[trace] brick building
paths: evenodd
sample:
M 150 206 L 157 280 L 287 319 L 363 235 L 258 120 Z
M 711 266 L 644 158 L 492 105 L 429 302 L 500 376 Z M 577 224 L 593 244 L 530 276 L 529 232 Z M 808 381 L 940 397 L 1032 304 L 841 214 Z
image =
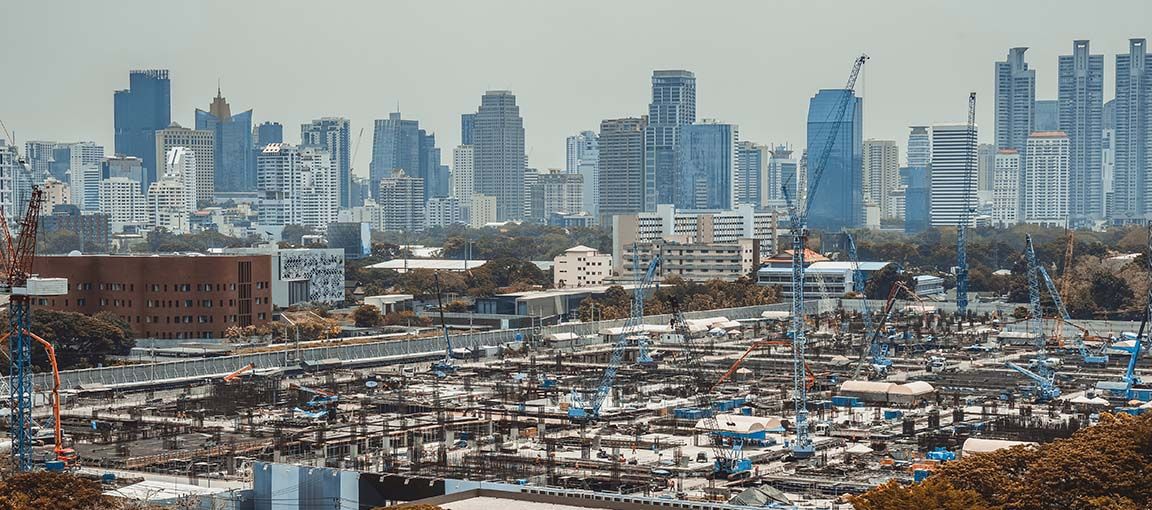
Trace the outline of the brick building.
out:
M 223 338 L 228 327 L 267 324 L 272 318 L 271 257 L 267 255 L 82 255 L 78 256 L 38 256 L 32 272 L 44 277 L 63 277 L 68 279 L 69 290 L 67 295 L 37 299 L 34 305 L 50 309 L 91 315 L 104 311 L 112 312 L 131 324 L 136 338 Z

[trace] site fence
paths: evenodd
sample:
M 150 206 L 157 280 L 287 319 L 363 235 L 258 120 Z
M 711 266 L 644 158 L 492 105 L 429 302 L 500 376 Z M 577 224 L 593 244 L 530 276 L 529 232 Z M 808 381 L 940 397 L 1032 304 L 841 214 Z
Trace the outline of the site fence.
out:
M 250 363 L 261 369 L 297 366 L 301 364 L 355 366 L 401 364 L 433 358 L 444 350 L 443 339 L 436 337 L 402 339 L 390 338 L 371 341 L 374 337 L 343 338 L 339 341 L 355 340 L 362 343 L 351 344 L 334 342 L 330 345 L 310 346 L 297 351 L 287 346 L 286 350 L 133 365 L 61 371 L 61 387 L 67 389 L 84 389 L 106 387 L 126 387 L 152 384 L 158 382 L 177 382 L 218 377 L 232 372 Z M 573 333 L 584 339 L 578 344 L 590 344 L 603 341 L 597 338 L 584 338 L 598 335 L 604 329 L 624 326 L 623 319 L 538 327 L 489 331 L 451 335 L 453 348 L 475 350 L 560 333 Z M 789 311 L 789 303 L 774 304 L 684 313 L 687 319 L 696 319 L 721 316 L 731 320 L 759 318 L 764 311 Z M 835 304 L 827 300 L 806 302 L 806 313 L 827 311 Z M 35 374 L 34 382 L 38 390 L 51 388 L 51 373 Z M 646 324 L 668 324 L 672 316 L 665 314 L 644 317 Z

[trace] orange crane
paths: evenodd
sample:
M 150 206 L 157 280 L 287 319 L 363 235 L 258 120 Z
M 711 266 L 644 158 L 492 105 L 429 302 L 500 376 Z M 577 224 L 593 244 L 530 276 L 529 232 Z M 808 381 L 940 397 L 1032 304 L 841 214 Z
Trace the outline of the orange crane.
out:
M 1060 287 L 1061 301 L 1065 301 L 1068 296 L 1069 283 L 1071 279 L 1070 274 L 1071 264 L 1073 256 L 1074 244 L 1074 231 L 1066 228 L 1067 240 L 1064 263 L 1061 275 Z M 1062 335 L 1063 325 L 1063 321 L 1057 319 L 1054 329 L 1054 334 L 1060 348 L 1064 348 L 1064 339 Z
M 746 358 L 754 351 L 763 347 L 776 346 L 792 346 L 791 342 L 787 340 L 757 340 L 752 342 L 746 350 L 714 384 L 710 387 L 709 392 L 713 391 L 721 384 L 727 380 L 735 373 Z M 815 384 L 815 375 L 811 370 L 810 366 L 805 361 L 805 369 L 808 388 Z
M 255 363 L 250 363 L 237 370 L 223 377 L 223 381 L 227 383 L 235 380 L 239 378 L 243 374 L 255 369 Z
M 79 459 L 77 452 L 72 448 L 64 447 L 61 419 L 61 410 L 59 390 L 60 386 L 60 376 L 54 347 L 51 343 L 30 331 L 25 330 L 25 334 L 37 341 L 45 350 L 52 369 L 53 378 L 52 399 L 54 435 L 54 451 L 57 460 L 63 462 L 67 468 L 75 465 Z

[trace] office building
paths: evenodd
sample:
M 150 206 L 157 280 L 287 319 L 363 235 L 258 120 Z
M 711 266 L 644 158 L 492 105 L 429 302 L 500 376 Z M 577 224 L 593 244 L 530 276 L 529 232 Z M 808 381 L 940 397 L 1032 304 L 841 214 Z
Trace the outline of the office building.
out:
M 1023 222 L 1053 227 L 1067 227 L 1070 220 L 1069 212 L 1070 186 L 1070 165 L 1071 153 L 1069 136 L 1062 132 L 1035 132 L 1030 135 L 1027 142 L 1027 155 L 1023 160 L 1025 167 L 1021 208 Z
M 1018 223 L 1020 216 L 1021 182 L 1021 159 L 1019 153 L 1014 149 L 999 149 L 995 157 L 993 181 L 993 196 L 992 219 L 993 224 L 1000 227 L 1009 227 Z
M 760 239 L 740 239 L 731 243 L 705 243 L 660 239 L 652 241 L 625 245 L 620 256 L 620 274 L 623 278 L 636 279 L 638 271 L 642 273 L 656 255 L 662 259 L 656 269 L 656 278 L 660 280 L 674 276 L 686 281 L 703 282 L 718 280 L 731 282 L 750 275 L 759 267 L 764 254 Z
M 1115 138 L 1115 159 L 1112 209 L 1111 214 L 1113 223 L 1142 223 L 1152 216 L 1152 206 L 1147 198 L 1152 190 L 1152 155 L 1148 154 L 1152 146 L 1152 88 L 1152 54 L 1148 53 L 1146 39 L 1130 39 L 1128 53 L 1116 55 Z
M 49 214 L 43 214 L 40 218 L 38 234 L 47 238 L 65 232 L 73 234 L 77 237 L 77 244 L 74 249 L 87 253 L 108 253 L 110 246 L 110 222 L 108 216 L 100 213 L 84 214 L 74 205 L 68 204 L 54 206 Z
M 370 227 L 367 223 L 357 222 L 335 222 L 327 225 L 326 237 L 329 248 L 339 248 L 344 250 L 345 259 L 358 259 L 368 256 L 371 252 L 371 242 Z
M 377 119 L 374 126 L 372 159 L 370 165 L 370 179 L 378 186 L 379 181 L 390 176 L 393 171 L 399 169 L 404 170 L 407 175 L 424 179 L 425 183 L 425 200 L 434 196 L 447 196 L 449 192 L 448 172 L 440 166 L 440 152 L 435 143 L 435 137 L 419 127 L 419 122 L 414 120 L 403 120 L 399 112 L 392 112 L 387 119 Z
M 186 193 L 185 201 L 183 207 L 186 213 L 193 213 L 197 208 L 197 198 L 194 191 L 198 189 L 199 181 L 203 176 L 198 170 L 199 164 L 196 152 L 186 147 L 173 147 L 166 152 L 165 161 L 165 172 L 161 180 L 172 180 L 182 183 Z
M 348 119 L 335 117 L 324 117 L 301 125 L 301 149 L 309 148 L 327 151 L 336 169 L 337 181 L 338 206 L 342 208 L 349 207 L 351 203 L 351 161 L 350 124 Z
M 51 172 L 55 147 L 58 143 L 50 141 L 29 141 L 25 143 L 24 157 L 28 166 L 32 178 L 35 183 L 42 183 L 48 178 L 54 176 Z M 65 176 L 61 176 L 56 179 L 61 180 Z
M 195 155 L 195 177 L 185 175 L 185 183 L 194 183 L 194 187 L 189 189 L 196 204 L 212 201 L 214 191 L 215 167 L 215 135 L 214 131 L 195 130 L 186 128 L 174 123 L 166 128 L 156 131 L 155 138 L 156 161 L 164 163 L 172 148 L 183 147 L 192 151 Z M 161 167 L 161 175 L 165 168 Z
M 40 185 L 44 195 L 43 211 L 51 212 L 56 205 L 72 204 L 70 187 L 65 183 L 50 176 Z
M 300 148 L 287 144 L 268 144 L 257 159 L 257 182 L 259 190 L 259 224 L 269 226 L 300 225 L 316 228 L 321 228 L 337 220 L 339 190 L 337 164 L 328 151 L 316 148 Z
M 453 166 L 451 174 L 452 187 L 450 191 L 450 196 L 458 198 L 466 219 L 474 190 L 474 173 L 473 169 L 474 155 L 474 147 L 470 145 L 460 145 L 453 150 Z
M 218 88 L 217 95 L 210 104 L 208 111 L 197 109 L 195 113 L 195 130 L 211 131 L 214 135 L 214 163 L 213 190 L 219 192 L 241 192 L 254 191 L 256 187 L 255 170 L 251 156 L 253 144 L 252 109 L 233 115 L 229 105 Z
M 299 216 L 297 224 L 315 229 L 323 228 L 330 223 L 336 221 L 339 208 L 339 188 L 337 166 L 331 155 L 326 149 L 306 148 L 300 152 L 295 178 L 296 184 L 296 200 L 298 204 Z
M 1115 166 L 1115 128 L 1104 128 L 1102 135 L 1102 154 L 1101 158 L 1102 170 L 1102 187 L 1104 195 L 1104 213 L 1105 217 L 1112 218 L 1111 205 L 1114 198 Z
M 899 185 L 899 150 L 894 140 L 864 140 L 862 160 L 864 187 L 864 201 L 879 206 L 881 218 L 886 219 L 895 218 L 897 214 L 887 200 L 888 194 Z
M 598 141 L 599 154 L 598 163 L 598 210 L 600 218 L 606 218 L 616 214 L 636 213 L 644 209 L 644 138 L 646 130 L 646 118 L 604 119 L 600 125 L 600 131 Z M 601 223 L 607 223 L 611 220 L 602 220 Z
M 253 133 L 254 146 L 260 148 L 272 143 L 283 143 L 283 127 L 280 123 L 276 122 L 265 121 L 254 128 Z
M 143 161 L 139 158 L 131 156 L 115 156 L 104 158 L 101 163 L 101 174 L 104 179 L 120 177 L 135 181 L 140 185 L 140 189 L 141 195 L 147 191 L 144 182 L 146 178 L 146 173 L 143 166 Z
M 386 231 L 413 232 L 423 231 L 426 226 L 424 192 L 424 182 L 422 178 L 409 176 L 401 168 L 393 171 L 390 175 L 380 180 L 379 202 L 382 212 L 382 230 Z
M 585 131 L 577 135 L 568 137 L 566 151 L 567 172 L 581 175 L 583 180 L 583 211 L 588 212 L 594 219 L 599 213 L 600 192 L 599 175 L 599 144 L 597 132 Z
M 601 285 L 607 277 L 611 276 L 612 255 L 599 253 L 596 249 L 581 245 L 567 249 L 567 250 L 553 259 L 553 266 L 554 288 L 560 288 L 594 286 Z
M 221 252 L 228 255 L 269 256 L 271 272 L 270 277 L 271 299 L 274 307 L 283 308 L 296 305 L 319 304 L 337 305 L 345 300 L 345 279 L 344 250 L 339 248 L 280 248 L 275 245 L 268 245 L 251 248 L 226 248 Z
M 473 136 L 476 113 L 466 113 L 461 115 L 461 145 L 473 145 Z
M 1034 104 L 1034 131 L 1054 131 L 1059 130 L 1060 108 L 1060 100 L 1036 100 Z
M 995 64 L 995 149 L 1012 148 L 1023 154 L 1028 135 L 1033 131 L 1035 119 L 1035 91 L 1036 81 L 1035 70 L 1030 69 L 1024 58 L 1027 48 L 1023 47 L 1011 48 L 1006 60 Z
M 681 127 L 696 123 L 696 81 L 693 73 L 685 70 L 655 70 L 652 76 L 652 92 L 644 138 L 644 176 L 643 211 L 654 211 L 657 204 L 673 204 L 676 198 L 676 156 Z
M 141 191 L 139 182 L 125 177 L 112 177 L 99 182 L 99 212 L 107 216 L 111 224 L 111 230 L 116 233 L 123 232 L 128 228 L 135 229 L 149 224 L 145 196 Z
M 802 195 L 803 187 L 798 191 L 797 187 L 802 185 L 804 180 L 799 163 L 793 155 L 793 151 L 785 145 L 778 145 L 771 151 L 761 189 L 761 206 L 768 207 L 781 208 L 786 207 L 785 190 L 787 188 L 787 196 L 797 201 Z
M 737 204 L 736 172 L 737 168 L 739 135 L 737 126 L 705 119 L 702 123 L 681 126 L 674 164 L 674 181 L 672 187 L 672 204 L 679 209 L 730 209 Z
M 737 167 L 735 180 L 736 196 L 735 205 L 748 204 L 760 207 L 763 203 L 764 188 L 770 160 L 770 152 L 767 146 L 743 140 L 738 142 Z
M 67 295 L 39 299 L 36 305 L 48 309 L 93 315 L 100 312 L 110 312 L 128 324 L 136 338 L 195 339 L 225 338 L 225 331 L 233 326 L 263 325 L 271 319 L 270 258 L 266 255 L 163 255 L 94 255 L 37 257 L 33 267 L 41 276 L 67 278 L 70 284 Z
M 460 199 L 455 197 L 432 197 L 427 202 L 425 215 L 428 228 L 446 227 L 464 223 Z
M 5 218 L 13 219 L 21 217 L 24 210 L 14 189 L 16 182 L 20 179 L 19 174 L 29 174 L 29 170 L 21 163 L 16 145 L 8 145 L 4 139 L 0 137 L 0 206 Z
M 171 87 L 167 70 L 131 70 L 129 77 L 129 89 L 114 91 L 114 154 L 140 157 L 146 170 L 146 180 L 148 184 L 157 180 L 163 172 L 163 151 L 158 151 L 156 145 L 156 132 L 167 128 L 171 123 Z
M 1101 158 L 1104 61 L 1103 55 L 1090 55 L 1088 40 L 1076 40 L 1074 44 L 1072 55 L 1059 56 L 1059 99 L 1060 105 L 1059 130 L 1065 133 L 1071 149 L 1070 172 L 1068 179 L 1068 220 L 1073 227 L 1091 226 L 1096 221 L 1103 219 L 1104 201 Z M 1028 162 L 1031 150 L 1024 155 L 1025 180 L 1034 181 L 1026 174 L 1033 168 Z M 1025 185 L 1025 194 L 1029 191 Z
M 742 205 L 728 211 L 680 211 L 669 205 L 661 204 L 656 211 L 617 215 L 613 217 L 612 230 L 612 254 L 626 253 L 626 246 L 635 243 L 644 243 L 660 240 L 669 240 L 687 244 L 698 244 L 735 243 L 744 238 L 760 240 L 765 252 L 772 252 L 779 235 L 779 223 L 781 219 L 776 212 L 757 212 L 752 205 Z M 613 260 L 615 274 L 622 274 L 623 258 L 618 257 Z
M 927 168 L 931 161 L 931 140 L 928 126 L 911 126 L 908 141 L 906 160 L 908 167 L 917 168 Z
M 935 227 L 959 225 L 963 218 L 969 227 L 974 226 L 974 219 L 977 202 L 977 131 L 975 125 L 970 132 L 967 124 L 937 124 L 932 127 L 932 155 L 929 186 L 930 196 L 930 224 Z
M 525 171 L 526 157 L 524 149 L 524 125 L 512 91 L 502 90 L 487 91 L 482 97 L 480 106 L 475 116 L 472 136 L 473 158 L 474 192 L 496 198 L 497 221 L 519 220 L 523 218 L 525 210 Z
M 497 222 L 497 201 L 496 197 L 474 193 L 472 197 L 469 209 L 469 225 L 473 228 L 482 228 L 491 223 Z
M 862 118 L 862 98 L 853 95 L 844 97 L 853 92 L 842 89 L 823 89 L 811 98 L 808 111 L 807 142 L 809 153 L 808 165 L 812 172 L 818 171 L 817 165 L 821 164 L 822 152 L 831 140 L 831 151 L 823 162 L 824 166 L 821 180 L 811 203 L 806 205 L 809 211 L 808 221 L 810 228 L 832 231 L 862 226 L 864 222 L 864 206 L 862 166 L 863 129 Z M 837 128 L 834 124 L 840 106 L 844 101 L 848 103 L 841 123 Z
M 904 232 L 910 234 L 915 234 L 927 230 L 931 224 L 930 211 L 930 188 L 929 169 L 925 167 L 907 167 L 907 183 L 904 194 Z
M 100 209 L 99 194 L 99 187 L 101 180 L 101 169 L 99 164 L 84 164 L 70 168 L 69 175 L 69 187 L 71 191 L 72 203 L 85 212 L 96 212 Z
M 550 169 L 543 173 L 537 174 L 534 182 L 529 189 L 529 194 L 532 204 L 530 218 L 544 224 L 552 213 L 578 213 L 583 211 L 584 198 L 583 193 L 584 187 L 583 176 L 579 174 L 565 173 L 558 169 Z
M 994 144 L 978 144 L 977 149 L 977 165 L 976 170 L 977 194 L 979 203 L 983 204 L 991 201 L 992 192 L 993 174 L 995 166 L 995 157 L 998 150 Z

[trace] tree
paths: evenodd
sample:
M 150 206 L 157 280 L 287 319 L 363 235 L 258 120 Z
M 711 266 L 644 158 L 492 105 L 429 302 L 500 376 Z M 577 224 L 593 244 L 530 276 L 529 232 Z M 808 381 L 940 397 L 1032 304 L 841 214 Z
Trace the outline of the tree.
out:
M 1099 309 L 1108 310 L 1118 310 L 1126 307 L 1133 297 L 1133 292 L 1126 281 L 1110 273 L 1101 271 L 1094 274 L 1091 281 L 1091 293 Z
M 23 510 L 42 509 L 65 510 L 114 509 L 121 507 L 114 498 L 103 495 L 99 483 L 70 474 L 41 471 L 14 474 L 0 481 L 0 510 Z
M 357 327 L 371 327 L 379 325 L 382 319 L 379 308 L 373 305 L 366 305 L 358 306 L 353 312 L 353 319 Z
M 281 240 L 292 245 L 300 245 L 302 242 L 302 237 L 305 235 L 311 235 L 315 233 L 311 228 L 298 225 L 286 225 L 281 232 Z
M 31 330 L 39 336 L 53 343 L 59 368 L 64 369 L 93 367 L 103 363 L 106 357 L 112 355 L 128 355 L 135 343 L 128 325 L 118 318 L 109 318 L 107 312 L 91 316 L 77 313 L 38 309 L 33 312 Z M 49 368 L 46 353 L 41 349 L 33 349 L 33 363 L 38 367 L 45 370 Z
M 970 490 L 958 490 L 946 481 L 936 478 L 930 478 L 924 482 L 907 486 L 892 481 L 874 488 L 863 495 L 851 498 L 851 505 L 858 510 L 990 510 L 977 492 Z
M 79 236 L 76 232 L 69 230 L 58 230 L 54 232 L 39 235 L 37 242 L 37 251 L 46 254 L 65 254 L 75 250 L 83 250 L 84 247 Z

